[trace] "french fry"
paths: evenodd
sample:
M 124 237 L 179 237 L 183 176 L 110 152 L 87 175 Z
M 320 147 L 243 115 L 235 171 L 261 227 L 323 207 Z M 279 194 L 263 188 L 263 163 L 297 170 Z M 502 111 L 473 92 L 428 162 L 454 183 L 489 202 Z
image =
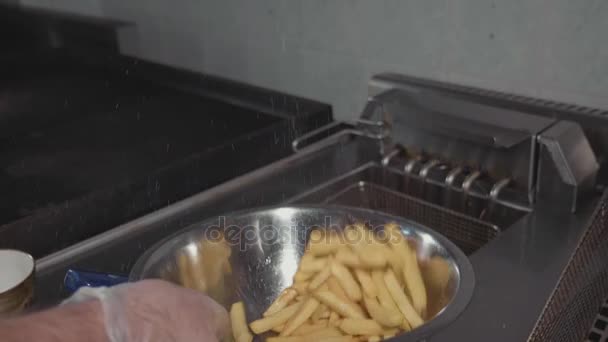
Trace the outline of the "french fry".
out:
M 428 302 L 426 313 L 423 317 L 430 317 L 441 310 L 449 301 L 449 294 L 446 290 L 449 286 L 449 281 L 453 270 L 449 263 L 438 255 L 425 261 L 425 263 L 420 265 L 424 281 L 428 299 L 433 298 L 433 300 Z
M 392 328 L 388 329 L 385 329 L 382 335 L 383 335 L 383 338 L 386 339 L 394 337 L 398 332 L 399 330 L 396 328 Z M 404 321 L 406 320 L 404 319 L 403 319 Z
M 345 302 L 349 304 L 353 309 L 357 311 L 363 316 L 365 315 L 363 309 L 359 305 L 354 302 L 348 297 L 339 283 L 339 282 L 335 276 L 331 276 L 326 283 L 328 287 L 328 289 L 340 299 Z M 395 308 L 397 311 L 399 310 Z
M 308 280 L 315 274 L 312 272 L 304 272 L 300 270 L 294 275 L 294 282 L 298 283 L 299 282 L 303 282 Z
M 268 337 L 265 342 L 308 342 L 312 341 L 329 342 L 348 342 L 353 341 L 353 338 L 349 336 L 343 336 L 339 335 L 335 336 L 323 336 L 329 333 L 326 331 L 322 331 L 319 333 L 315 333 L 307 335 L 301 336 L 294 336 L 280 337 L 282 336 L 274 337 Z
M 321 339 L 320 342 L 351 342 L 356 341 L 356 339 L 350 336 L 342 336 L 338 337 L 329 337 Z
M 337 326 L 337 324 L 336 324 L 340 318 L 339 314 L 337 312 L 333 311 L 331 311 L 329 318 L 329 322 L 328 322 L 330 326 Z
M 387 242 L 385 238 L 387 236 L 382 236 L 382 241 L 380 238 L 377 233 L 371 230 L 368 230 L 369 234 L 371 235 L 370 244 L 371 245 L 383 251 L 384 252 L 381 253 L 385 253 L 384 251 L 388 250 L 392 250 L 390 246 Z
M 426 312 L 427 302 L 427 297 L 426 290 L 417 259 L 416 251 L 413 249 L 409 249 L 410 257 L 404 263 L 404 269 L 403 273 L 405 281 L 410 293 L 413 305 L 420 316 L 424 316 Z
M 362 288 L 364 293 L 368 296 L 373 298 L 377 296 L 377 290 L 375 285 L 370 275 L 367 271 L 360 269 L 355 269 L 354 272 L 357 279 L 361 285 Z
M 197 256 L 189 256 L 188 259 L 190 266 L 190 275 L 195 289 L 204 293 L 208 293 L 210 287 L 209 283 L 213 284 L 217 284 L 218 277 L 221 273 L 220 270 L 213 272 L 214 268 L 209 266 L 208 261 L 206 262 Z M 199 253 L 201 253 L 199 247 Z M 216 261 L 218 260 L 214 258 Z
M 294 330 L 304 323 L 314 312 L 318 307 L 320 303 L 316 298 L 311 297 L 306 300 L 302 306 L 291 318 L 286 324 L 285 328 L 283 330 L 280 334 L 280 336 L 288 336 L 292 334 Z
M 304 335 L 302 336 L 309 338 L 309 342 L 311 339 L 313 340 L 325 338 L 330 337 L 338 337 L 343 335 L 339 329 L 335 327 L 326 327 L 322 328 Z
M 328 287 L 331 292 L 332 292 L 341 299 L 344 300 L 348 300 L 348 297 L 344 291 L 336 277 L 332 275 L 327 281 Z
M 244 334 L 240 336 L 234 341 L 237 342 L 252 342 L 253 340 L 253 335 L 249 334 Z
M 326 310 L 327 310 L 327 306 L 325 304 L 321 303 L 312 315 L 311 318 L 312 321 L 316 323 L 316 322 L 320 321 L 321 317 Z
M 403 267 L 407 261 L 410 257 L 409 251 L 410 247 L 405 236 L 401 232 L 399 226 L 394 223 L 390 223 L 385 225 L 384 233 L 386 234 L 387 238 L 387 243 L 391 248 L 397 257 L 394 261 L 394 265 L 391 265 L 395 273 L 396 277 L 400 282 L 404 281 Z
M 283 290 L 279 296 L 275 300 L 264 313 L 263 316 L 266 317 L 272 315 L 277 312 L 286 307 L 298 294 L 297 290 L 293 288 L 288 288 Z
M 192 265 L 193 277 L 200 280 L 199 287 L 204 287 L 205 289 L 199 288 L 200 291 L 209 293 L 220 287 L 225 275 L 225 264 L 229 263 L 228 259 L 231 253 L 230 249 L 223 238 L 218 240 L 202 239 L 197 244 L 198 254 L 194 257 L 190 258 Z
M 384 252 L 386 256 L 388 264 L 394 272 L 399 282 L 403 284 L 403 273 L 404 261 L 402 257 L 395 251 L 391 248 L 386 248 Z
M 324 234 L 324 231 L 316 229 L 310 232 L 309 243 L 313 241 L 319 241 L 323 238 Z
M 310 282 L 308 289 L 309 291 L 313 291 L 315 290 L 324 283 L 331 275 L 331 269 L 330 267 L 326 267 L 314 276 L 314 277 Z
M 346 237 L 352 249 L 359 255 L 364 255 L 364 258 L 360 258 L 363 266 L 373 268 L 383 268 L 387 262 L 386 258 L 383 253 L 378 253 L 371 243 L 374 240 L 373 233 L 360 224 L 356 224 L 351 228 L 345 230 Z
M 289 336 L 285 337 L 279 336 L 275 336 L 277 337 L 269 337 L 264 341 L 269 342 L 303 342 L 307 341 L 305 336 Z
M 328 284 L 327 283 L 323 283 L 318 289 L 319 290 L 325 290 L 323 291 L 329 290 Z
M 248 328 L 245 313 L 244 306 L 243 302 L 238 302 L 231 305 L 230 314 L 231 325 L 233 336 L 235 341 L 252 341 L 253 337 Z
M 390 293 L 389 293 L 384 281 L 384 272 L 381 270 L 372 270 L 372 279 L 378 290 L 378 299 L 381 306 L 387 310 L 392 314 L 399 314 L 400 312 Z
M 396 224 L 386 224 L 384 231 L 387 237 L 387 243 L 395 253 L 403 259 L 407 258 L 409 256 L 404 254 L 404 250 L 405 251 L 409 250 L 409 245 L 406 238 L 405 238 Z
M 307 282 L 303 282 L 295 283 L 290 287 L 296 290 L 299 295 L 306 295 L 308 292 L 308 287 L 310 282 L 306 281 Z
M 312 234 L 307 247 L 307 252 L 308 252 L 315 256 L 323 256 L 328 255 L 333 253 L 341 246 L 342 242 L 340 237 L 334 232 L 325 232 L 325 234 Z
M 306 251 L 302 258 L 292 286 L 284 290 L 267 309 L 263 318 L 249 324 L 249 328 L 257 334 L 272 330 L 280 336 L 266 338 L 270 342 L 296 342 L 313 341 L 317 342 L 376 341 L 393 337 L 401 331 L 408 331 L 424 323 L 425 310 L 436 310 L 427 306 L 427 297 L 434 294 L 435 288 L 426 288 L 421 271 L 431 274 L 430 278 L 436 278 L 437 287 L 444 283 L 443 275 L 445 267 L 439 263 L 439 272 L 427 269 L 432 265 L 429 260 L 419 266 L 415 249 L 402 234 L 397 225 L 389 224 L 384 227 L 389 241 L 382 240 L 362 224 L 345 227 L 342 237 L 334 231 L 317 230 L 312 232 Z M 244 318 L 233 328 L 233 334 L 236 342 L 250 342 L 254 336 L 248 331 Z M 351 245 L 345 245 L 340 238 L 350 239 Z M 244 334 L 238 326 L 245 324 Z M 187 267 L 193 267 L 189 263 L 181 261 Z M 218 253 L 228 253 L 218 248 Z M 186 273 L 193 276 L 191 271 Z
M 301 336 L 291 336 L 285 337 L 277 336 L 275 337 L 268 337 L 266 340 L 266 342 L 304 342 L 304 338 Z
M 349 298 L 355 302 L 361 300 L 362 294 L 359 286 L 348 269 L 344 265 L 334 259 L 331 265 L 331 269 L 332 273 L 337 279 L 346 294 Z
M 178 257 L 177 262 L 178 269 L 179 281 L 181 285 L 187 288 L 193 289 L 195 288 L 193 282 L 191 278 L 190 264 L 188 258 L 188 257 L 185 253 L 181 253 Z
M 320 316 L 320 319 L 328 321 L 330 316 L 331 312 L 327 307 L 324 307 L 324 309 Z
M 223 269 L 224 273 L 228 275 L 232 274 L 232 267 L 229 262 L 225 262 L 224 265 Z
M 432 289 L 434 289 L 437 293 L 446 288 L 450 278 L 450 266 L 445 260 L 440 257 L 432 257 L 427 263 L 424 274 L 425 284 Z
M 388 235 L 388 239 L 393 250 L 400 256 L 403 261 L 402 272 L 402 276 L 408 292 L 412 300 L 412 303 L 418 314 L 422 316 L 425 314 L 427 305 L 427 295 L 420 268 L 418 264 L 415 249 L 411 248 L 407 240 L 400 231 L 396 224 L 387 224 L 385 227 L 385 231 Z
M 279 333 L 284 329 L 285 325 L 286 324 L 283 324 L 276 326 L 271 329 L 274 332 Z
M 307 335 L 313 333 L 326 327 L 326 324 L 320 322 L 318 323 L 304 323 L 293 332 L 292 335 L 295 336 Z
M 343 248 L 339 248 L 334 258 L 343 264 L 350 267 L 363 267 L 363 265 L 358 255 L 350 249 L 346 247 L 341 247 Z
M 401 289 L 393 271 L 389 269 L 385 272 L 384 276 L 384 280 L 389 293 L 390 293 L 397 306 L 407 320 L 411 327 L 415 328 L 423 324 L 423 320 L 416 311 L 405 294 Z
M 343 317 L 358 318 L 362 319 L 366 317 L 364 315 L 357 306 L 350 303 L 339 298 L 333 293 L 329 291 L 317 291 L 313 293 L 313 296 L 326 305 L 332 310 L 335 311 Z
M 309 254 L 305 254 L 302 258 L 300 262 L 300 266 L 299 271 L 307 273 L 315 273 L 320 271 L 327 266 L 327 258 L 316 258 Z
M 391 246 L 398 246 L 403 242 L 406 240 L 404 235 L 401 232 L 398 225 L 396 223 L 392 222 L 393 223 L 387 223 L 384 227 L 384 232 L 387 238 L 387 244 Z
M 403 320 L 403 316 L 399 312 L 393 313 L 391 311 L 384 308 L 377 302 L 376 298 L 372 298 L 364 296 L 363 300 L 366 308 L 371 317 L 383 326 L 388 327 L 399 327 Z
M 344 332 L 350 335 L 379 335 L 383 333 L 382 327 L 375 321 L 371 319 L 358 319 L 346 318 L 342 320 L 340 325 L 340 329 Z
M 269 330 L 286 322 L 293 316 L 297 313 L 299 309 L 303 306 L 304 302 L 297 302 L 292 304 L 281 310 L 273 315 L 260 319 L 250 323 L 249 326 L 252 331 L 257 334 L 260 334 Z
M 408 321 L 406 320 L 408 319 L 403 319 L 401 326 L 401 329 L 405 330 L 403 331 L 408 331 L 412 330 L 412 328 Z

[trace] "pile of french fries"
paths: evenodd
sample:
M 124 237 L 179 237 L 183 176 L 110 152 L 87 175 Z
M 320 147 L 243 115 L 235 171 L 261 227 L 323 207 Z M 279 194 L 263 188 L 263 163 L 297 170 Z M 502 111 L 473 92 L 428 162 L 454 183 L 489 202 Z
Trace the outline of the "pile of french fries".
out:
M 424 323 L 427 306 L 427 295 L 416 254 L 395 224 L 386 224 L 382 241 L 362 224 L 345 227 L 343 232 L 320 230 L 313 231 L 292 285 L 281 293 L 264 313 L 262 318 L 247 324 L 244 304 L 239 302 L 232 305 L 230 313 L 234 340 L 238 342 L 252 341 L 254 334 L 262 334 L 273 330 L 278 336 L 266 338 L 267 342 L 331 341 L 379 341 L 413 329 Z
M 226 279 L 232 272 L 231 266 L 229 260 L 231 253 L 231 249 L 223 237 L 217 240 L 209 240 L 203 239 L 196 243 L 195 248 L 187 249 L 178 255 L 176 260 L 177 268 L 177 279 L 182 286 L 206 293 L 217 301 L 223 303 L 228 296 L 225 284 Z

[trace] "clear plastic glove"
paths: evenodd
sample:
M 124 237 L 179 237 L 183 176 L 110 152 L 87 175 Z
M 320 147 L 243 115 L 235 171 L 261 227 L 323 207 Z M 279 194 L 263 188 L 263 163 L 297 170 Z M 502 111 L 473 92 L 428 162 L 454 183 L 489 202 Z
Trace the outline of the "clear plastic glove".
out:
M 225 309 L 209 297 L 199 292 L 177 286 L 161 280 L 145 280 L 139 282 L 131 283 L 108 288 L 82 288 L 71 297 L 68 302 L 80 301 L 92 298 L 97 298 L 101 301 L 104 313 L 105 328 L 110 342 L 127 342 L 220 341 L 229 331 L 229 322 L 228 315 Z

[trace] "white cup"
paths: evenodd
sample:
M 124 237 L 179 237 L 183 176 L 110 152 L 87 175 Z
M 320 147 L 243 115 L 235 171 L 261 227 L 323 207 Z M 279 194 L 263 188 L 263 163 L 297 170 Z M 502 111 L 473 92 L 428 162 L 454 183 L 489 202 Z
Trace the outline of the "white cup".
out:
M 33 284 L 35 265 L 33 257 L 26 253 L 18 250 L 2 249 L 0 252 L 0 315 L 10 315 L 21 311 L 28 305 L 32 298 L 33 294 Z

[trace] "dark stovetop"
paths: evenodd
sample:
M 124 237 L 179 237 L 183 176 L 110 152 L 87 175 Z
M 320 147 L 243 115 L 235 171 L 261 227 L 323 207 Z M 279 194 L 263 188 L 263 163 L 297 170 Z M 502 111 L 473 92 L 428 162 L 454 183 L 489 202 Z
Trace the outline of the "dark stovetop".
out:
M 55 40 L 71 43 L 55 47 L 45 44 L 30 46 L 21 44 L 0 53 L 0 184 L 3 191 L 0 206 L 0 248 L 15 248 L 27 251 L 38 258 L 247 172 L 290 154 L 292 140 L 302 133 L 331 121 L 331 108 L 327 105 L 268 90 L 118 55 L 111 41 L 113 26 L 86 19 L 53 15 L 53 20 L 48 20 L 44 13 L 31 17 L 19 11 L 19 20 L 8 16 L 22 27 L 53 31 Z M 96 40 L 74 34 L 83 25 L 105 39 Z M 23 20 L 33 20 L 31 25 Z
M 4 132 L 0 162 L 0 186 L 8 196 L 0 199 L 0 221 L 5 223 L 32 215 L 35 211 L 71 198 L 82 196 L 94 190 L 113 186 L 119 183 L 144 177 L 153 171 L 194 154 L 218 147 L 247 133 L 261 129 L 281 121 L 279 117 L 253 111 L 211 99 L 207 99 L 140 82 L 123 82 L 96 75 L 96 80 L 78 75 L 64 74 L 60 79 L 47 74 L 12 83 L 3 82 L 0 98 L 7 99 L 0 110 L 0 116 L 28 117 L 35 121 L 41 116 L 55 116 L 43 124 L 29 121 L 17 136 Z M 10 99 L 18 99 L 13 104 Z

